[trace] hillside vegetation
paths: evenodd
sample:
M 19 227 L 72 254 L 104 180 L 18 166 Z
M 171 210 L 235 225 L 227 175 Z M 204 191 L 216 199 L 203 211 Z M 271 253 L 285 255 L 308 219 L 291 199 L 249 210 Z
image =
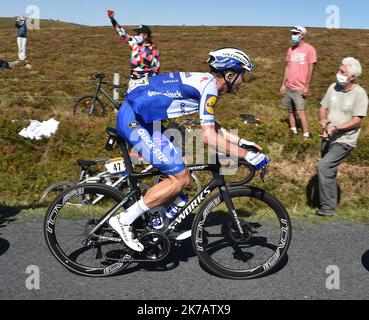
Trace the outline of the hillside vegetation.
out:
M 95 71 L 104 71 L 111 80 L 114 73 L 120 73 L 122 85 L 126 85 L 128 81 L 130 48 L 117 37 L 112 27 L 91 27 L 72 25 L 60 22 L 42 21 L 40 30 L 29 31 L 28 55 L 32 70 L 20 67 L 0 72 L 0 190 L 2 203 L 30 205 L 36 202 L 44 188 L 53 182 L 77 177 L 78 171 L 75 161 L 80 158 L 92 158 L 104 156 L 116 156 L 118 152 L 108 155 L 104 150 L 106 137 L 105 130 L 107 125 L 114 126 L 116 114 L 111 111 L 106 119 L 72 118 L 70 112 L 72 103 L 77 96 L 94 92 L 95 83 L 88 77 Z M 240 47 L 249 54 L 255 66 L 255 70 L 236 96 L 228 96 L 221 99 L 216 111 L 216 117 L 228 128 L 238 129 L 241 136 L 258 142 L 271 157 L 272 161 L 270 172 L 264 187 L 282 199 L 293 215 L 307 217 L 313 213 L 307 206 L 312 204 L 311 188 L 314 184 L 315 169 L 319 156 L 320 143 L 317 113 L 320 101 L 328 87 L 334 80 L 340 61 L 347 56 L 353 56 L 361 60 L 364 71 L 360 82 L 368 91 L 369 85 L 369 30 L 332 30 L 312 28 L 306 41 L 317 47 L 319 61 L 315 69 L 311 92 L 307 105 L 307 111 L 311 124 L 312 139 L 304 141 L 301 133 L 293 138 L 289 132 L 286 111 L 281 108 L 279 90 L 285 64 L 285 57 L 289 44 L 289 28 L 251 27 L 174 27 L 153 26 L 154 38 L 161 51 L 162 72 L 177 71 L 209 71 L 206 62 L 208 52 L 216 48 L 230 45 Z M 358 147 L 341 168 L 338 178 L 341 190 L 341 217 L 367 220 L 367 209 L 369 202 L 367 177 L 369 173 L 369 136 L 368 121 L 365 119 Z M 48 140 L 34 141 L 23 139 L 17 133 L 29 124 L 29 119 L 48 120 L 52 117 L 61 122 L 58 132 Z M 16 31 L 12 21 L 0 19 L 0 59 L 12 61 L 17 59 Z M 263 124 L 258 127 L 243 124 L 239 119 L 241 113 L 251 113 L 262 119 Z M 259 179 L 255 179 L 255 184 L 260 184 Z

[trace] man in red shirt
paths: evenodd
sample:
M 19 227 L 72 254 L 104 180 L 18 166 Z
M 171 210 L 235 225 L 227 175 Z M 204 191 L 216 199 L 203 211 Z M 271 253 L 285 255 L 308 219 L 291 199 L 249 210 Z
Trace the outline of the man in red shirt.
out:
M 297 115 L 300 118 L 303 131 L 304 138 L 308 138 L 310 137 L 308 120 L 304 110 L 305 106 L 305 99 L 308 94 L 314 66 L 317 61 L 317 56 L 315 48 L 311 45 L 305 42 L 305 37 L 307 33 L 306 27 L 296 26 L 291 29 L 291 39 L 292 45 L 289 49 L 287 55 L 287 64 L 280 92 L 284 97 L 281 104 L 289 110 L 289 123 L 292 131 L 295 135 L 297 133 L 296 122 Z

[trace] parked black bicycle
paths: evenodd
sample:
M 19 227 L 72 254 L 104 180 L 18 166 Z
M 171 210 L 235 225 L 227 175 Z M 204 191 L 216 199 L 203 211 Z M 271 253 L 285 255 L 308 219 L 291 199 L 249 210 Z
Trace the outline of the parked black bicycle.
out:
M 105 117 L 107 113 L 107 105 L 99 98 L 100 92 L 109 101 L 112 108 L 118 111 L 121 105 L 120 101 L 116 101 L 104 88 L 104 86 L 110 87 L 114 89 L 119 89 L 122 87 L 120 86 L 109 83 L 104 80 L 106 76 L 104 73 L 96 73 L 91 76 L 91 80 L 97 80 L 95 95 L 86 95 L 81 97 L 77 99 L 73 106 L 72 111 L 72 116 L 83 115 L 96 116 L 101 117 Z
M 124 195 L 118 190 L 103 184 L 87 184 L 74 186 L 57 196 L 46 212 L 44 224 L 44 233 L 47 244 L 53 255 L 69 270 L 80 275 L 99 277 L 114 275 L 120 273 L 133 263 L 161 261 L 167 256 L 174 241 L 171 235 L 181 228 L 194 210 L 200 207 L 192 223 L 191 237 L 194 250 L 202 264 L 214 275 L 231 279 L 249 279 L 265 275 L 277 267 L 286 254 L 291 240 L 292 228 L 288 213 L 280 201 L 263 189 L 245 184 L 256 174 L 252 165 L 249 176 L 242 181 L 226 184 L 217 154 L 215 164 L 189 166 L 189 171 L 210 171 L 213 177 L 209 184 L 191 201 L 161 230 L 153 230 L 152 225 L 152 217 L 149 212 L 135 221 L 133 228 L 136 235 L 145 248 L 140 254 L 128 248 L 107 222 L 110 218 L 139 200 L 144 191 L 139 186 L 138 181 L 145 178 L 160 175 L 159 171 L 140 173 L 134 171 L 128 152 L 126 142 L 120 139 L 115 129 L 107 128 L 109 139 L 106 148 L 110 150 L 116 140 L 119 145 L 129 174 L 128 179 L 129 188 Z M 67 204 L 76 199 L 83 199 L 80 206 L 71 206 Z M 92 205 L 93 199 L 102 195 L 105 197 L 98 204 Z M 246 161 L 240 161 L 240 165 L 251 167 Z M 266 172 L 265 168 L 261 172 L 262 179 Z

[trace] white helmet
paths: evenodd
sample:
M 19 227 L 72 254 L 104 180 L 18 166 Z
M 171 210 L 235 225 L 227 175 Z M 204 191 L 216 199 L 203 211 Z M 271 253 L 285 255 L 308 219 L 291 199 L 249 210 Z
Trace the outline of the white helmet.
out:
M 251 72 L 254 67 L 249 58 L 247 54 L 241 50 L 235 47 L 226 47 L 215 50 L 209 53 L 210 57 L 207 61 L 211 68 L 219 72 L 223 72 L 226 71 L 231 70 L 237 73 L 241 73 L 246 71 Z

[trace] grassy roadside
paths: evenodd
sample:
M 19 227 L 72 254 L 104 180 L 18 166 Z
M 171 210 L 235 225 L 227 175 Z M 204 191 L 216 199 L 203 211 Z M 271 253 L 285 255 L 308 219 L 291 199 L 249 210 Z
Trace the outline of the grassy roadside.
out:
M 110 79 L 115 71 L 122 75 L 122 84 L 126 84 L 129 65 L 129 47 L 119 40 L 111 27 L 91 27 L 70 25 L 61 23 L 53 25 L 50 21 L 30 33 L 29 52 L 33 69 L 29 70 L 19 67 L 9 71 L 1 71 L 0 82 L 0 191 L 1 216 L 22 206 L 21 214 L 38 215 L 39 209 L 25 209 L 35 205 L 43 190 L 53 182 L 77 177 L 79 171 L 75 161 L 80 158 L 117 157 L 117 151 L 110 154 L 103 150 L 106 141 L 105 126 L 114 126 L 116 114 L 110 113 L 106 119 L 73 118 L 69 115 L 74 97 L 93 91 L 94 83 L 88 81 L 90 74 L 96 71 L 105 71 Z M 248 52 L 256 66 L 255 72 L 237 95 L 221 98 L 215 115 L 225 127 L 239 130 L 240 135 L 248 140 L 257 141 L 271 157 L 272 163 L 266 184 L 261 184 L 257 178 L 254 183 L 265 188 L 282 200 L 294 219 L 320 222 L 312 213 L 311 189 L 314 181 L 316 164 L 319 159 L 319 129 L 317 115 L 320 100 L 329 84 L 333 82 L 338 65 L 343 57 L 352 55 L 361 60 L 364 70 L 361 82 L 369 86 L 369 57 L 366 52 L 369 45 L 368 30 L 329 30 L 312 28 L 308 41 L 318 49 L 319 62 L 315 69 L 312 90 L 307 105 L 307 111 L 311 124 L 312 140 L 303 141 L 300 134 L 294 137 L 289 134 L 286 111 L 280 107 L 279 85 L 282 76 L 289 35 L 288 28 L 236 27 L 154 27 L 154 36 L 162 53 L 162 72 L 191 70 L 198 71 L 207 71 L 206 58 L 209 51 L 217 47 L 228 45 L 239 46 Z M 367 177 L 369 173 L 369 135 L 368 120 L 365 119 L 358 147 L 340 168 L 338 179 L 341 190 L 340 213 L 335 219 L 347 221 L 369 221 L 369 202 Z M 46 120 L 52 117 L 61 122 L 58 132 L 48 140 L 34 141 L 24 139 L 16 134 L 28 124 L 28 119 Z M 2 27 L 0 18 L 1 57 L 10 61 L 16 58 L 15 30 L 8 29 L 5 22 Z M 241 112 L 254 114 L 263 120 L 262 126 L 254 127 L 242 123 L 239 119 Z M 193 34 L 204 40 L 201 46 L 193 46 Z M 65 82 L 48 82 L 47 79 L 59 79 Z M 68 80 L 79 80 L 87 82 L 68 82 Z M 52 96 L 46 99 L 34 96 Z

